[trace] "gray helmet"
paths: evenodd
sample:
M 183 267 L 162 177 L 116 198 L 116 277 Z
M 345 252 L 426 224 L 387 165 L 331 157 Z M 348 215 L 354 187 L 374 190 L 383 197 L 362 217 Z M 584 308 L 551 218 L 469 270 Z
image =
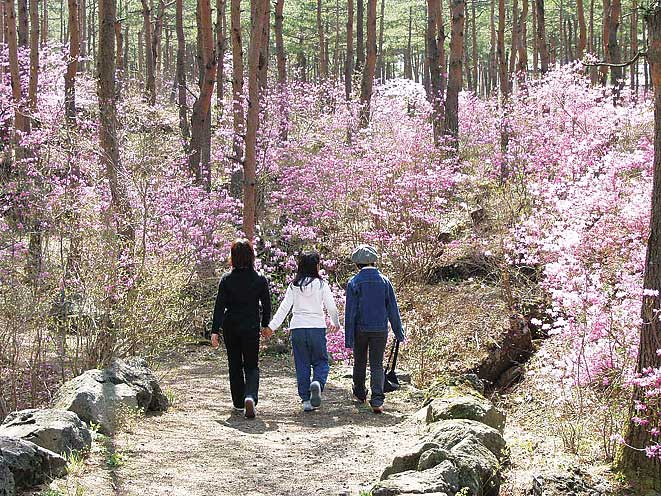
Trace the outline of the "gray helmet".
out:
M 369 245 L 364 244 L 357 247 L 352 254 L 351 261 L 356 264 L 366 265 L 369 264 L 376 263 L 378 259 L 378 254 L 375 248 Z

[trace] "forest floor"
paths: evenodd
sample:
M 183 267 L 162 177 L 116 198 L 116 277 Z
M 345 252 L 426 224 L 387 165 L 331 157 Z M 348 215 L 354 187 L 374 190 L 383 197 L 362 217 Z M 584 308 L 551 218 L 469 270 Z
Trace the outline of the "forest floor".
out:
M 261 364 L 260 400 L 257 419 L 249 420 L 232 411 L 225 354 L 205 347 L 194 347 L 172 355 L 157 372 L 163 388 L 175 403 L 165 414 L 127 419 L 112 443 L 97 443 L 90 457 L 65 480 L 55 482 L 62 494 L 81 496 L 140 495 L 181 496 L 235 495 L 356 495 L 369 490 L 396 453 L 416 443 L 421 426 L 409 417 L 422 403 L 403 390 L 388 396 L 385 415 L 376 415 L 366 406 L 352 402 L 350 382 L 347 367 L 333 366 L 321 409 L 304 414 L 298 397 L 292 360 L 289 355 L 263 357 Z

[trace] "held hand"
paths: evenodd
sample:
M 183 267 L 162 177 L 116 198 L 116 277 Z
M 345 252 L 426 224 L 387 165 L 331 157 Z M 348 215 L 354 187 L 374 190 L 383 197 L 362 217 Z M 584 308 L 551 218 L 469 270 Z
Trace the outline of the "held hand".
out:
M 332 324 L 331 323 L 328 327 L 328 330 L 333 333 L 337 331 L 339 328 L 339 327 Z
M 219 348 L 220 344 L 219 335 L 215 333 L 211 335 L 211 344 L 214 349 L 215 349 Z
M 266 338 L 270 338 L 273 334 L 273 330 L 269 327 L 263 327 L 261 331 L 261 333 L 262 337 Z

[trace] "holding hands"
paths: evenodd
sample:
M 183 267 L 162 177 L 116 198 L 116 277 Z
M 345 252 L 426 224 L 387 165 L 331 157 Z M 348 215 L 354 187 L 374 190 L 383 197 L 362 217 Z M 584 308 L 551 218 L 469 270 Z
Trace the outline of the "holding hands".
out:
M 261 330 L 261 335 L 262 337 L 267 339 L 271 337 L 273 334 L 273 330 L 269 327 L 263 327 Z

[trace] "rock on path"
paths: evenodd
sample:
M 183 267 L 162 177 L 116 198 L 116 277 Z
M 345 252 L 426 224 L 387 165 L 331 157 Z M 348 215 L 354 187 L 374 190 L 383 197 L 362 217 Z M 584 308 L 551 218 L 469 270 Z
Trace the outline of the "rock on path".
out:
M 293 365 L 291 356 L 263 358 L 261 365 L 262 376 L 257 420 L 248 420 L 231 411 L 225 354 L 205 349 L 196 349 L 174 357 L 164 370 L 157 371 L 164 390 L 173 392 L 175 404 L 168 412 L 136 420 L 130 432 L 117 434 L 114 449 L 121 454 L 122 465 L 113 471 L 107 466 L 108 453 L 96 451 L 82 474 L 69 476 L 66 482 L 71 488 L 78 484 L 97 496 L 124 495 L 195 496 L 222 495 L 356 495 L 372 486 L 396 453 L 417 443 L 421 424 L 407 419 L 421 404 L 409 400 L 403 391 L 388 396 L 385 415 L 374 415 L 366 406 L 359 406 L 351 402 L 350 381 L 333 367 L 321 410 L 303 414 L 297 395 Z

